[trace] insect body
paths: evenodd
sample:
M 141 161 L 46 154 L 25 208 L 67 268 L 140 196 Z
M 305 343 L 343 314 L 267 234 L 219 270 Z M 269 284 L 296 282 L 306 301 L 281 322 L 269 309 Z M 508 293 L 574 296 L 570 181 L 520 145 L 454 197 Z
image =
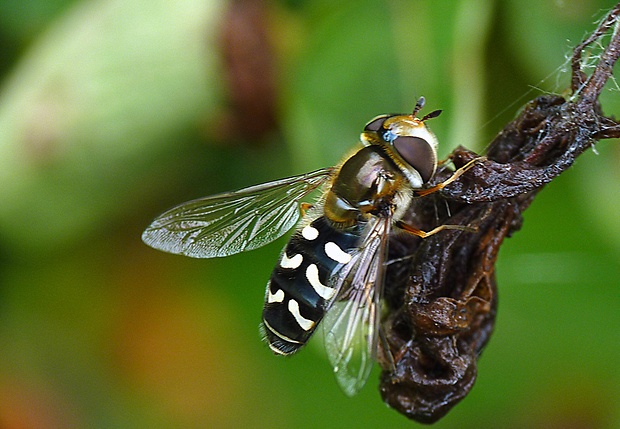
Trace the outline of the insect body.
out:
M 458 169 L 450 179 L 433 187 L 424 187 L 433 176 L 437 166 L 437 140 L 424 124 L 425 120 L 438 115 L 440 111 L 433 112 L 420 119 L 415 116 L 425 102 L 421 97 L 411 115 L 381 115 L 367 124 L 361 136 L 364 147 L 339 166 L 188 202 L 174 208 L 157 217 L 143 233 L 143 241 L 154 248 L 173 253 L 202 258 L 220 257 L 259 247 L 281 236 L 299 222 L 301 199 L 320 186 L 324 186 L 324 192 L 317 203 L 307 207 L 298 228 L 283 251 L 267 285 L 262 328 L 272 350 L 285 356 L 296 351 L 306 343 L 320 323 L 324 326 L 326 349 L 339 382 L 345 393 L 354 394 L 363 386 L 371 370 L 377 350 L 380 331 L 380 310 L 388 239 L 394 227 L 422 238 L 453 226 L 442 225 L 429 232 L 424 232 L 402 222 L 401 218 L 415 197 L 435 192 L 458 177 L 468 166 Z

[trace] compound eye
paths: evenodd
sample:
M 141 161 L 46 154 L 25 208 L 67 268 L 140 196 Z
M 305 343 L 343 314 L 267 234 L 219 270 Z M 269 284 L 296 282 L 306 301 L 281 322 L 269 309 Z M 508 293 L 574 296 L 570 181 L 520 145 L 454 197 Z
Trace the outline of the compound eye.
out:
M 428 182 L 434 174 L 436 167 L 436 155 L 433 147 L 424 138 L 409 136 L 399 136 L 394 139 L 393 146 L 403 159 L 417 171 L 418 171 L 424 183 Z
M 390 116 L 386 115 L 380 115 L 371 120 L 370 122 L 365 125 L 364 131 L 377 132 L 382 128 L 384 121 Z

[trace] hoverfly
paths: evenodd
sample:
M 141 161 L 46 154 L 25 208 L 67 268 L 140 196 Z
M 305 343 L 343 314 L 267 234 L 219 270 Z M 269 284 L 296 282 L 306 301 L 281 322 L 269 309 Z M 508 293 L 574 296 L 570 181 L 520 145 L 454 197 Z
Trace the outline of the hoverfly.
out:
M 290 355 L 305 345 L 320 323 L 324 328 L 326 349 L 340 386 L 349 396 L 357 393 L 366 382 L 376 357 L 380 334 L 380 311 L 388 243 L 391 232 L 396 229 L 424 238 L 445 229 L 463 229 L 459 226 L 442 225 L 426 233 L 400 220 L 414 199 L 438 191 L 461 175 L 470 165 L 460 168 L 447 180 L 432 187 L 428 185 L 437 168 L 437 139 L 424 123 L 442 112 L 434 111 L 421 118 L 415 117 L 426 101 L 421 97 L 410 115 L 379 115 L 366 125 L 361 135 L 362 148 L 338 166 L 183 203 L 157 217 L 143 233 L 142 240 L 150 246 L 166 252 L 200 258 L 222 257 L 257 248 L 280 237 L 297 224 L 297 229 L 284 249 L 267 285 L 261 330 L 275 354 Z M 315 204 L 300 203 L 305 196 L 322 186 L 322 195 Z

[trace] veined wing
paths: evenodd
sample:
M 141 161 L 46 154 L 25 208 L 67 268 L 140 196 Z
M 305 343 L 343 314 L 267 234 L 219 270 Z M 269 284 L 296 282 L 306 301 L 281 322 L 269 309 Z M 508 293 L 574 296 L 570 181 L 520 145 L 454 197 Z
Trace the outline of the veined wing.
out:
M 380 301 L 382 296 L 385 268 L 384 263 L 386 256 L 388 239 L 391 223 L 391 217 L 376 218 L 369 222 L 359 252 L 354 255 L 352 261 L 342 267 L 334 276 L 335 287 L 342 291 L 328 312 L 323 323 L 327 353 L 339 384 L 345 393 L 350 396 L 354 395 L 364 386 L 373 367 L 376 357 L 380 325 Z
M 296 224 L 300 217 L 299 200 L 324 183 L 332 173 L 333 169 L 327 168 L 305 174 L 262 184 L 235 191 L 207 197 L 184 203 L 169 210 L 156 218 L 143 232 L 142 239 L 147 245 L 166 252 L 200 258 L 222 257 L 257 248 L 266 244 L 282 236 Z

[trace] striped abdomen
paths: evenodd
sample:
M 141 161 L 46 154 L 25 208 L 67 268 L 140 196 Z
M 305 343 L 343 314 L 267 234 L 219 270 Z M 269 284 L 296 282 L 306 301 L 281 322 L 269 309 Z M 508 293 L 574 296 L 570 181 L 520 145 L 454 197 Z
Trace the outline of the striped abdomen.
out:
M 325 314 L 338 292 L 330 286 L 330 277 L 337 265 L 348 263 L 351 259 L 351 252 L 359 245 L 359 235 L 354 232 L 334 229 L 324 217 L 320 217 L 293 235 L 284 250 L 267 286 L 263 318 L 264 331 L 273 351 L 280 354 L 289 354 L 295 352 L 306 343 Z

